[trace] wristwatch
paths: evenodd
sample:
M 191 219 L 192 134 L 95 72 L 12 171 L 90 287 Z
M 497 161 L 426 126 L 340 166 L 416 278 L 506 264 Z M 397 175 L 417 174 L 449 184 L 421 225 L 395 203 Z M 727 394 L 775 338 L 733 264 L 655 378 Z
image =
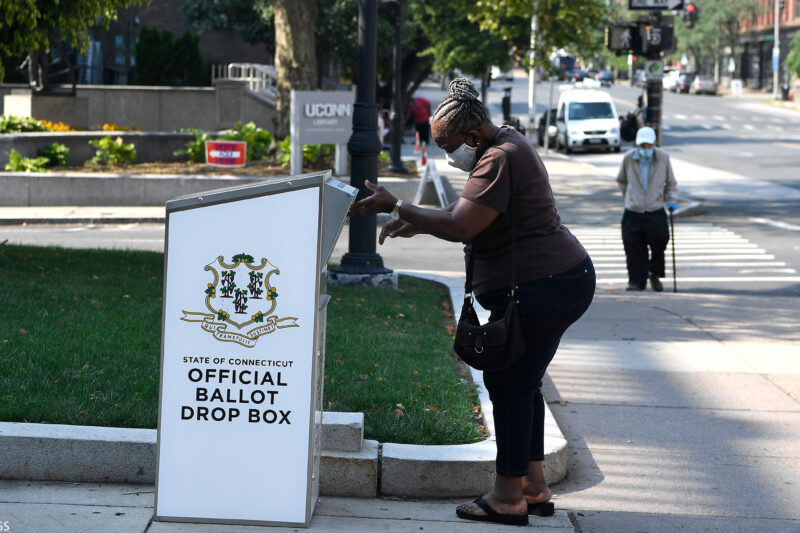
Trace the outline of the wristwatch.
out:
M 403 200 L 398 199 L 393 209 L 390 213 L 390 218 L 393 220 L 399 220 L 400 218 L 400 213 L 399 211 L 404 202 L 403 201 Z

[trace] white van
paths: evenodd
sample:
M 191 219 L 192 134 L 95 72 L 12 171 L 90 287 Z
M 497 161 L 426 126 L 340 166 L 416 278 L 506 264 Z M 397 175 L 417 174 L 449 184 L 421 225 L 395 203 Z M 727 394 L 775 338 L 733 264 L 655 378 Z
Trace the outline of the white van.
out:
M 574 150 L 598 150 L 620 152 L 621 146 L 619 119 L 616 109 L 609 93 L 600 90 L 586 89 L 566 90 L 560 95 L 556 120 L 557 129 L 556 142 L 557 149 L 563 149 L 566 153 L 570 153 Z

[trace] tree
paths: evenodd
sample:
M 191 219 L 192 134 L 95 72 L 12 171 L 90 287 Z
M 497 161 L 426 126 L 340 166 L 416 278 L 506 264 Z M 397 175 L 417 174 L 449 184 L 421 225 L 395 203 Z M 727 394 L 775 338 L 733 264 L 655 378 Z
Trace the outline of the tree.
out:
M 173 42 L 171 31 L 167 30 L 160 31 L 143 26 L 140 30 L 136 46 L 136 65 L 134 73 L 135 83 L 143 85 L 201 85 L 205 80 L 207 70 L 199 51 L 199 38 L 187 31 Z
M 729 47 L 732 56 L 736 56 L 736 49 L 743 34 L 750 26 L 749 22 L 768 7 L 753 0 L 705 0 L 702 4 L 698 4 L 698 15 L 691 29 L 683 20 L 676 22 L 675 31 L 680 51 L 692 57 L 697 66 L 713 63 L 718 56 L 719 49 Z
M 275 36 L 275 64 L 277 76 L 277 111 L 276 136 L 283 137 L 289 132 L 290 94 L 292 90 L 313 90 L 317 88 L 317 66 L 315 37 L 314 33 L 317 19 L 317 6 L 315 0 L 270 0 L 274 14 Z
M 180 8 L 186 20 L 202 30 L 233 30 L 246 41 L 251 44 L 263 44 L 269 52 L 274 53 L 275 37 L 272 6 L 265 0 L 187 0 Z
M 418 53 L 423 56 L 430 56 L 433 60 L 432 66 L 434 70 L 443 73 L 458 69 L 467 74 L 482 79 L 482 92 L 485 98 L 488 75 L 491 67 L 495 65 L 506 71 L 512 64 L 511 44 L 487 31 L 482 31 L 477 23 L 469 20 L 469 10 L 465 3 L 421 2 L 412 3 L 411 9 L 412 15 L 410 23 L 419 26 L 423 34 L 428 39 L 428 46 Z
M 790 72 L 796 76 L 800 77 L 800 31 L 795 34 L 792 42 L 790 54 L 787 58 L 785 63 Z
M 66 57 L 61 46 L 61 42 L 66 42 L 69 48 L 76 47 L 84 51 L 89 45 L 88 29 L 100 23 L 106 27 L 117 18 L 117 9 L 149 3 L 149 0 L 65 0 L 59 1 L 31 0 L 0 1 L 0 55 L 11 57 L 27 55 L 30 74 L 30 81 L 39 91 L 47 87 L 47 74 L 46 53 L 54 46 L 61 48 L 62 55 Z M 0 63 L 0 82 L 4 79 L 5 71 Z
M 609 12 L 606 0 L 571 0 L 567 2 L 560 0 L 477 0 L 471 3 L 469 19 L 478 23 L 480 28 L 508 41 L 514 42 L 519 53 L 526 53 L 530 47 L 530 22 L 532 15 L 537 14 L 538 27 L 537 38 L 538 46 L 536 58 L 536 65 L 548 69 L 552 68 L 548 56 L 550 51 L 560 49 L 582 57 L 589 57 L 600 51 L 604 44 L 597 31 L 607 22 Z

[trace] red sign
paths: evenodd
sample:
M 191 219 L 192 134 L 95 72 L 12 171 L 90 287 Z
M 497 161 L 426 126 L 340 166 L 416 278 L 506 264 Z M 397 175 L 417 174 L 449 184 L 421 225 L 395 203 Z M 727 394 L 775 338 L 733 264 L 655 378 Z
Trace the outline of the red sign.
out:
M 247 143 L 244 141 L 205 141 L 206 163 L 211 166 L 230 167 L 241 167 L 245 166 L 246 160 L 246 147 Z

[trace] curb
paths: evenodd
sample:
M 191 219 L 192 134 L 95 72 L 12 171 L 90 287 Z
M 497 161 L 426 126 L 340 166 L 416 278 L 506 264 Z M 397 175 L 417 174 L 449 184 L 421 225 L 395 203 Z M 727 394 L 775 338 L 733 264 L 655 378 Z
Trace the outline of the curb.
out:
M 322 451 L 320 469 L 320 494 L 330 496 L 373 497 L 377 496 L 426 497 L 470 497 L 489 490 L 494 482 L 494 464 L 496 452 L 493 430 L 492 411 L 487 391 L 480 385 L 479 400 L 490 438 L 473 444 L 428 446 L 388 443 L 364 440 L 360 452 Z M 84 482 L 102 482 L 155 484 L 156 430 L 0 422 L 0 479 Z M 545 403 L 545 477 L 548 484 L 554 484 L 567 477 L 567 442 L 554 420 L 549 406 Z M 453 304 L 454 317 L 460 314 L 463 280 L 399 270 L 400 273 L 441 283 L 448 288 Z M 482 372 L 470 369 L 473 382 L 479 385 L 482 381 Z M 488 313 L 478 311 L 485 321 Z

